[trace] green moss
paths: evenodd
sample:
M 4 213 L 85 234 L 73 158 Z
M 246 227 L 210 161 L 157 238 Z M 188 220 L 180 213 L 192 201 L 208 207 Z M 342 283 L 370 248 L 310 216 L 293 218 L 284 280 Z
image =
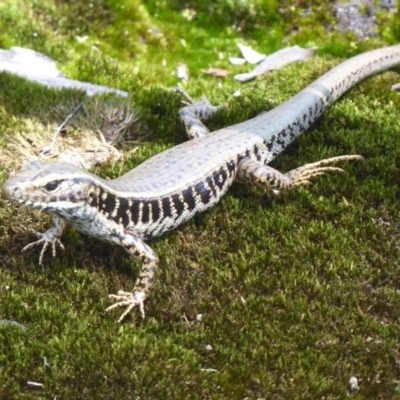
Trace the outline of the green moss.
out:
M 67 249 L 54 260 L 47 253 L 44 267 L 37 266 L 38 250 L 21 254 L 20 249 L 33 239 L 25 228 L 44 230 L 49 217 L 14 206 L 0 198 L 0 253 L 1 261 L 0 318 L 17 321 L 27 327 L 26 331 L 0 324 L 0 399 L 56 398 L 71 399 L 191 398 L 198 399 L 260 398 L 291 399 L 348 397 L 349 376 L 357 376 L 361 390 L 353 398 L 399 398 L 397 349 L 399 341 L 399 178 L 400 159 L 398 118 L 400 101 L 390 86 L 398 81 L 398 73 L 387 72 L 372 78 L 352 89 L 317 121 L 313 128 L 273 162 L 273 167 L 283 171 L 333 155 L 356 153 L 364 155 L 366 162 L 342 165 L 348 174 L 322 177 L 311 187 L 276 196 L 255 188 L 235 185 L 217 207 L 174 232 L 150 243 L 161 259 L 156 288 L 146 303 L 146 321 L 134 312 L 123 326 L 116 323 L 119 312 L 105 313 L 107 294 L 132 288 L 140 266 L 115 247 L 102 244 L 68 229 L 62 239 Z M 193 97 L 205 95 L 213 102 L 229 106 L 207 125 L 213 130 L 242 121 L 280 104 L 344 58 L 397 40 L 398 15 L 379 14 L 382 38 L 359 43 L 350 35 L 338 35 L 328 2 L 288 1 L 184 1 L 18 1 L 4 0 L 0 5 L 0 47 L 20 46 L 33 48 L 57 59 L 60 69 L 70 77 L 129 90 L 131 105 L 137 109 L 149 140 L 123 162 L 95 171 L 103 176 L 116 177 L 161 151 L 185 140 L 184 130 L 176 116 L 181 103 L 171 88 L 176 84 L 175 69 L 178 61 L 189 65 L 191 80 L 185 85 Z M 75 104 L 84 96 L 81 92 L 50 90 L 2 72 L 0 76 L 0 137 L 25 129 L 25 119 L 35 118 L 46 124 L 63 120 L 55 108 Z M 238 54 L 236 42 L 244 42 L 265 53 L 290 44 L 319 47 L 319 56 L 301 64 L 293 64 L 242 86 L 230 77 L 244 67 L 229 66 L 227 58 Z M 221 82 L 201 72 L 212 65 L 231 70 L 231 76 Z M 43 382 L 43 389 L 36 391 L 26 381 Z M 78 43 L 76 36 L 90 36 L 84 43 Z M 231 97 L 240 88 L 242 96 Z M 1 171 L 0 184 L 7 178 Z

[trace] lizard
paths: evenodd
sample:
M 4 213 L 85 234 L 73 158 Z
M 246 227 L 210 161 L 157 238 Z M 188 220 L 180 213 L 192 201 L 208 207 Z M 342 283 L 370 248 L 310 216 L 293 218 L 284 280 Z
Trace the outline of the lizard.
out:
M 246 121 L 210 133 L 201 121 L 215 114 L 221 107 L 211 105 L 206 99 L 183 107 L 179 112 L 191 140 L 185 142 L 154 156 L 126 174 L 113 180 L 106 180 L 68 163 L 32 161 L 3 184 L 2 193 L 5 198 L 21 205 L 44 211 L 52 215 L 52 226 L 44 233 L 35 232 L 38 240 L 23 247 L 23 252 L 42 244 L 39 260 L 41 265 L 46 248 L 50 247 L 55 257 L 57 245 L 63 248 L 60 238 L 67 222 L 82 233 L 110 243 L 120 245 L 132 256 L 141 261 L 142 266 L 132 291 L 122 291 L 108 296 L 116 302 L 105 310 L 110 311 L 118 307 L 126 307 L 118 321 L 122 321 L 136 306 L 144 318 L 144 302 L 154 286 L 159 257 L 146 242 L 151 239 L 177 227 L 196 215 L 214 206 L 234 182 L 253 184 L 276 191 L 283 191 L 310 184 L 310 179 L 329 173 L 345 172 L 331 164 L 341 161 L 364 159 L 358 155 L 342 155 L 307 164 L 285 173 L 281 173 L 267 165 L 300 135 L 335 101 L 345 92 L 366 77 L 396 65 L 400 63 L 400 44 L 360 54 L 336 66 L 288 100 L 277 107 Z

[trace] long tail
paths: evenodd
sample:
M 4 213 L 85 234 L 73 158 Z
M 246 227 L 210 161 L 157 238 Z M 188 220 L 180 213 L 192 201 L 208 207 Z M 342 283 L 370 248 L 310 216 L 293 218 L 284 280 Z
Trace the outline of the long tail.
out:
M 400 63 L 400 45 L 395 45 L 360 54 L 342 63 L 335 67 L 287 101 L 269 112 L 260 115 L 243 123 L 235 125 L 229 128 L 238 131 L 246 130 L 262 137 L 271 154 L 271 160 L 288 146 L 294 139 L 300 135 L 335 101 L 348 90 L 362 80 L 376 73 L 390 68 Z

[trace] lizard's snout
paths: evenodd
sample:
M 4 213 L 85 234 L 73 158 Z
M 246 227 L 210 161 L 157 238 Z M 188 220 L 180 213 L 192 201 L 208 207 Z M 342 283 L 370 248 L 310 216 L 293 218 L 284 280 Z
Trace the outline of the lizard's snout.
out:
M 2 187 L 2 193 L 3 197 L 9 200 L 16 200 L 22 197 L 22 189 L 20 185 L 11 178 L 10 180 L 6 181 Z

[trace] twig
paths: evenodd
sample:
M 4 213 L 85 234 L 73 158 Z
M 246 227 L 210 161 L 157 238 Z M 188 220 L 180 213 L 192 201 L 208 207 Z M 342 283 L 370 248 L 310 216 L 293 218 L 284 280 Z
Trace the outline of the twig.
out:
M 54 135 L 53 139 L 50 144 L 46 148 L 42 150 L 42 154 L 46 154 L 50 153 L 54 150 L 54 146 L 57 140 L 57 137 L 60 132 L 66 124 L 76 113 L 81 107 L 84 103 L 84 101 L 81 101 L 76 107 L 72 112 L 72 113 L 68 115 L 61 125 L 59 126 Z

